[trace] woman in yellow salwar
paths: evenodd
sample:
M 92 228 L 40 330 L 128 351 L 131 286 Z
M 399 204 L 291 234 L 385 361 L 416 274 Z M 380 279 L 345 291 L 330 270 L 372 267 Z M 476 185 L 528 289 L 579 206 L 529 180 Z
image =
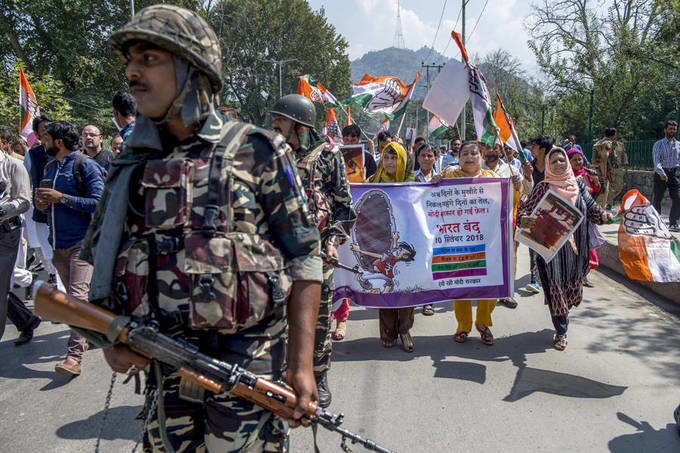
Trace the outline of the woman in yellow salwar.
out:
M 498 178 L 497 174 L 490 170 L 482 169 L 482 156 L 480 148 L 477 142 L 469 141 L 463 144 L 459 153 L 459 169 L 453 169 L 444 173 L 443 178 L 468 178 L 487 177 Z M 453 302 L 455 316 L 458 324 L 456 332 L 453 336 L 454 341 L 461 343 L 465 342 L 472 328 L 473 321 L 472 314 L 472 300 L 457 300 Z M 496 299 L 489 300 L 477 300 L 475 327 L 479 332 L 483 343 L 489 345 L 493 344 L 493 336 L 489 328 L 492 324 L 491 316 L 496 304 Z
M 406 307 L 408 308 L 379 309 L 379 320 L 381 344 L 388 348 L 395 345 L 398 336 L 401 340 L 403 349 L 407 352 L 412 352 L 414 348 L 414 343 L 410 333 L 414 320 L 414 307 Z M 404 148 L 398 142 L 389 142 L 382 150 L 380 163 L 375 175 L 368 182 L 375 183 L 387 183 L 410 182 L 414 181 L 414 176 L 412 172 L 407 172 L 407 154 Z

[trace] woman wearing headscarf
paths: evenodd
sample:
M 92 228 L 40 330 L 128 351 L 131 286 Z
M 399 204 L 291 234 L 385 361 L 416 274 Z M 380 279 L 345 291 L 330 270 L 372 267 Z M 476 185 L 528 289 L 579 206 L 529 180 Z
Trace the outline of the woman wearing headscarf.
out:
M 379 309 L 379 323 L 381 343 L 386 348 L 393 347 L 396 343 L 398 336 L 401 340 L 403 349 L 407 352 L 412 352 L 414 348 L 414 343 L 410 333 L 414 320 L 414 307 L 407 308 Z M 390 142 L 382 149 L 380 163 L 375 175 L 368 180 L 372 183 L 393 183 L 414 181 L 413 173 L 407 174 L 407 154 L 404 148 L 398 142 Z
M 442 177 L 447 178 L 482 178 L 486 177 L 499 178 L 497 174 L 490 170 L 482 169 L 482 156 L 479 144 L 473 141 L 467 141 L 462 146 L 459 153 L 459 168 L 446 171 Z M 495 298 L 488 300 L 477 300 L 475 327 L 480 333 L 481 341 L 487 345 L 493 345 L 494 339 L 489 328 L 492 324 L 491 316 L 496 304 Z M 458 324 L 456 332 L 453 336 L 454 340 L 459 343 L 465 342 L 472 328 L 472 300 L 457 300 L 453 302 L 455 316 Z
M 548 263 L 541 257 L 537 255 L 537 266 L 545 297 L 556 333 L 553 340 L 553 347 L 558 350 L 564 350 L 567 346 L 568 313 L 571 307 L 579 305 L 582 299 L 583 283 L 589 268 L 589 241 L 588 222 L 584 220 L 575 231 L 573 235 L 561 248 L 553 259 Z M 529 199 L 521 204 L 517 216 L 518 225 L 522 228 L 529 229 L 533 226 L 536 219 L 530 215 L 547 191 L 552 190 L 573 205 L 589 220 L 597 224 L 601 224 L 611 219 L 611 215 L 607 213 L 595 203 L 582 181 L 577 180 L 565 151 L 561 148 L 553 148 L 546 157 L 545 180 L 535 186 Z
M 572 169 L 577 180 L 581 180 L 584 184 L 590 195 L 595 199 L 596 194 L 600 192 L 601 186 L 599 179 L 595 173 L 590 170 L 584 165 L 585 157 L 580 149 L 576 148 L 571 148 L 567 153 Z M 591 271 L 599 265 L 599 260 L 596 249 L 591 249 L 589 253 L 589 270 Z M 586 275 L 584 286 L 589 287 L 593 286 Z
M 436 184 L 442 179 L 441 174 L 437 171 L 436 164 L 438 158 L 435 151 L 431 145 L 424 141 L 416 147 L 415 157 L 419 167 L 414 174 L 415 181 L 425 183 L 431 183 Z M 428 316 L 432 316 L 435 312 L 432 304 L 427 304 L 423 306 L 423 315 Z

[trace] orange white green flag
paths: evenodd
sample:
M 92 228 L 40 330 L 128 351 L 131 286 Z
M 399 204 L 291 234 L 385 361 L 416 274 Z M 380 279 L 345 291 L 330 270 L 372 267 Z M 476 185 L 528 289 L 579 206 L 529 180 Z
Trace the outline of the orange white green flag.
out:
M 32 126 L 33 120 L 39 114 L 39 110 L 34 92 L 29 84 L 22 68 L 20 66 L 19 95 L 20 115 L 21 121 L 19 130 L 19 134 L 25 139 L 30 147 L 36 142 L 37 138 L 34 133 Z
M 432 116 L 428 124 L 428 132 L 431 138 L 436 138 L 446 132 L 449 126 L 445 122 L 435 115 Z
M 374 77 L 366 73 L 361 81 L 353 85 L 353 93 L 347 103 L 356 103 L 362 106 L 365 111 L 370 115 L 381 113 L 391 119 L 403 112 L 408 104 L 412 96 L 421 73 L 419 71 L 411 84 L 406 84 L 398 78 L 394 76 L 390 76 Z
M 351 114 L 350 110 L 350 106 L 348 105 L 346 108 L 346 120 L 344 126 L 346 127 L 350 125 L 354 124 Z
M 333 95 L 320 83 L 318 83 L 308 75 L 299 76 L 299 80 L 297 94 L 301 94 L 307 97 L 314 102 L 336 105 L 336 106 L 341 107 L 341 105 Z
M 494 120 L 499 129 L 499 138 L 513 150 L 518 152 L 519 158 L 522 164 L 526 163 L 526 158 L 523 153 L 521 143 L 518 137 L 513 120 L 505 108 L 499 94 L 497 94 L 497 108 L 494 116 Z
M 619 255 L 622 266 L 629 278 L 636 280 L 659 282 L 680 282 L 680 243 L 669 231 L 656 210 L 646 198 L 638 190 L 631 190 L 624 195 L 620 212 L 623 216 L 619 229 L 618 236 Z
M 326 111 L 326 118 L 323 130 L 323 134 L 330 138 L 335 144 L 342 144 L 342 138 L 334 109 L 329 107 Z

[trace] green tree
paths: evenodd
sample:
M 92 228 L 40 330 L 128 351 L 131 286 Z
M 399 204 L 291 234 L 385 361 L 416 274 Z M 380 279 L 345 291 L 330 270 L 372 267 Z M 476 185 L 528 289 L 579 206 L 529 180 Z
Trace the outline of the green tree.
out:
M 614 0 L 606 7 L 596 2 L 585 0 L 564 0 L 557 2 L 543 0 L 533 6 L 534 12 L 527 23 L 532 39 L 530 43 L 541 69 L 548 79 L 553 103 L 557 108 L 548 115 L 555 124 L 557 135 L 575 134 L 580 140 L 586 137 L 591 90 L 594 97 L 592 131 L 595 138 L 607 127 L 616 126 L 625 138 L 651 138 L 657 136 L 664 119 L 673 115 L 679 84 L 678 71 L 670 68 L 663 52 L 669 48 L 673 28 L 670 24 L 665 39 L 662 27 L 667 4 L 677 4 L 677 0 Z
M 296 59 L 282 66 L 282 93 L 296 92 L 299 75 L 310 74 L 321 83 L 341 101 L 349 94 L 350 82 L 349 60 L 346 52 L 348 44 L 327 21 L 324 10 L 313 11 L 305 0 L 225 0 L 217 3 L 210 9 L 209 18 L 221 40 L 225 86 L 222 92 L 223 102 L 237 106 L 243 118 L 261 126 L 266 123 L 268 110 L 278 98 L 279 92 L 278 66 L 272 60 Z M 325 117 L 325 110 L 317 105 L 318 124 L 322 124 Z

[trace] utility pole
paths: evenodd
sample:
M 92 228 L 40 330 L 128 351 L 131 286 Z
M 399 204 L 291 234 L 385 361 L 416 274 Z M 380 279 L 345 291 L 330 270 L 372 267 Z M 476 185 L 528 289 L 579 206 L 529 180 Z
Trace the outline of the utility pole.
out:
M 276 65 L 278 65 L 279 85 L 279 98 L 283 97 L 282 96 L 282 68 L 283 64 L 295 61 L 298 59 L 294 58 L 293 59 L 281 60 L 265 60 L 272 63 Z
M 131 16 L 132 18 L 135 14 L 135 11 L 134 0 L 130 0 Z
M 426 70 L 426 92 L 429 92 L 430 86 L 430 77 L 429 72 L 430 68 L 437 68 L 439 74 L 443 65 L 439 65 L 434 63 L 432 64 L 425 64 L 422 60 L 421 63 L 421 68 L 425 68 Z M 430 113 L 428 110 L 427 115 L 427 125 L 429 125 L 430 117 Z M 428 133 L 428 139 L 429 137 L 429 131 Z
M 461 142 L 465 141 L 466 131 L 466 112 L 464 104 L 461 114 L 460 136 Z M 466 34 L 465 30 L 466 16 L 465 9 L 467 0 L 462 0 L 461 14 L 462 18 L 462 42 L 465 47 L 466 40 L 465 36 Z

